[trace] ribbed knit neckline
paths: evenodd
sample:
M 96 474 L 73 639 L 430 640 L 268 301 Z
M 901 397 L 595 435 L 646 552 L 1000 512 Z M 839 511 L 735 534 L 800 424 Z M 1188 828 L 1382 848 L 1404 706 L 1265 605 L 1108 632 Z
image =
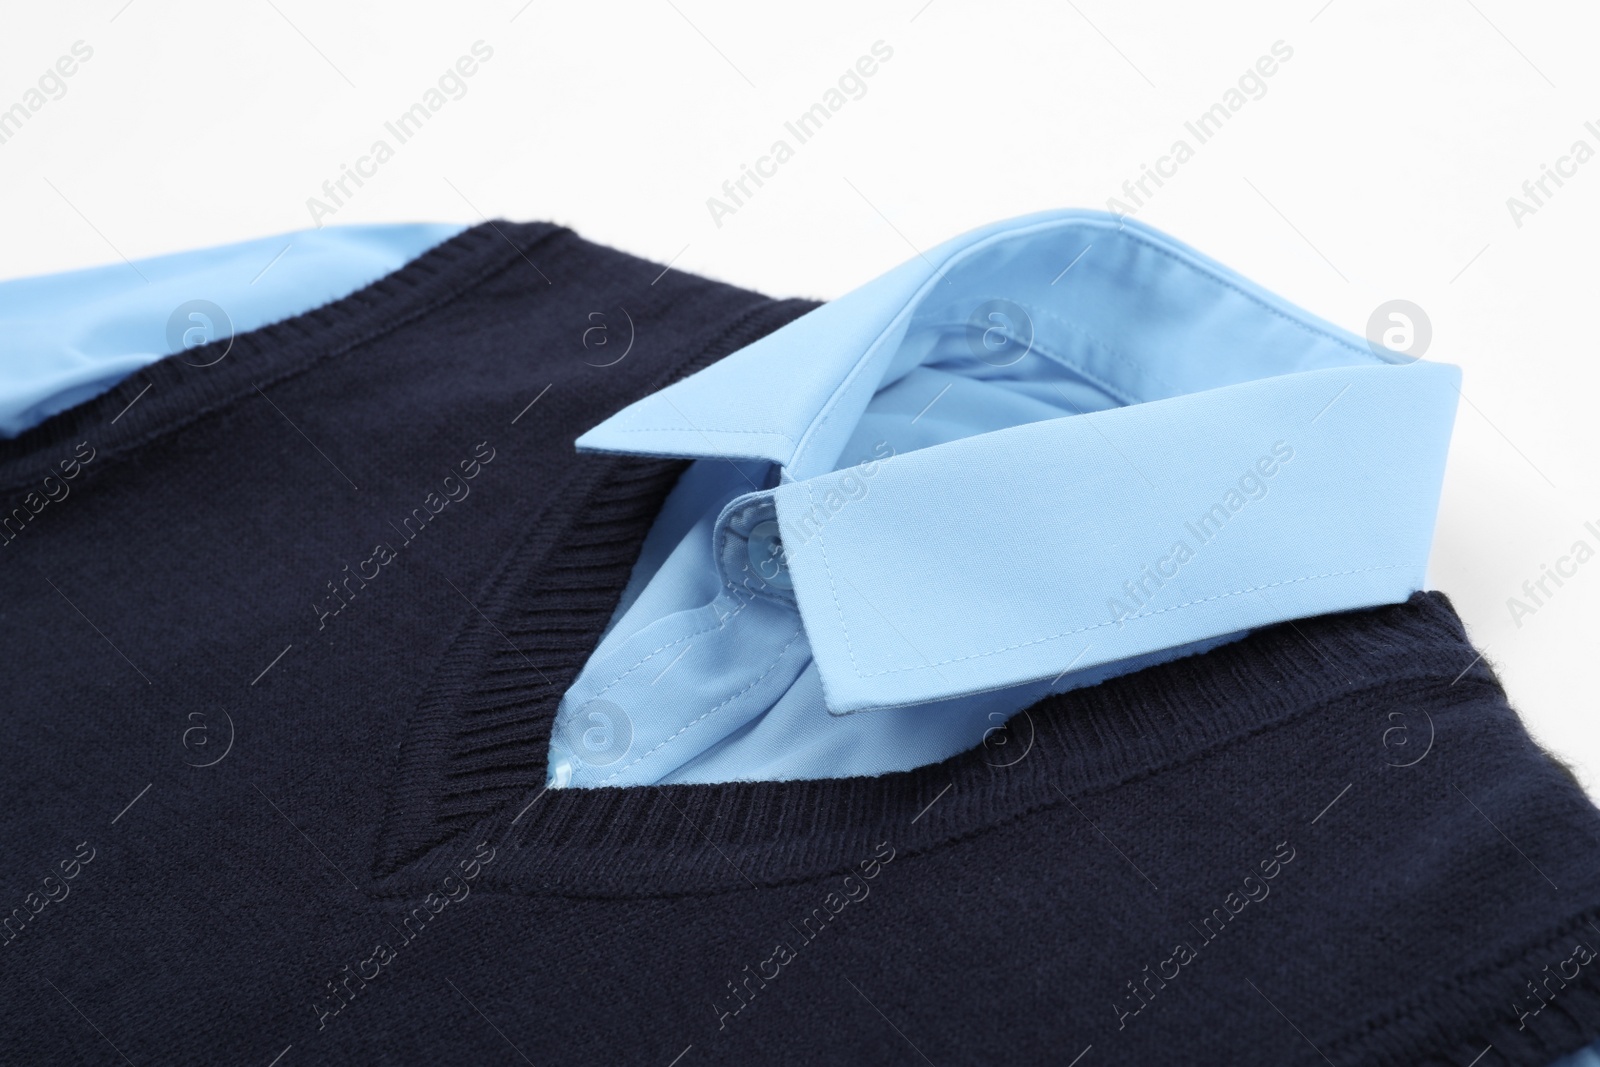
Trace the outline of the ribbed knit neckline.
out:
M 958 757 L 908 772 L 865 778 L 545 791 L 545 752 L 557 702 L 597 640 L 673 472 L 669 465 L 608 457 L 607 470 L 581 501 L 586 538 L 559 545 L 539 566 L 540 578 L 508 596 L 497 622 L 520 652 L 541 665 L 551 684 L 540 683 L 509 654 L 486 656 L 491 665 L 455 692 L 452 714 L 419 720 L 429 743 L 452 753 L 455 797 L 431 796 L 461 829 L 422 854 L 380 856 L 381 893 L 403 896 L 447 876 L 466 848 L 484 840 L 500 849 L 491 880 L 517 892 L 603 897 L 675 896 L 787 883 L 844 870 L 886 838 L 907 854 L 942 847 L 1019 817 L 1180 765 L 1306 715 L 1426 692 L 1451 683 L 1465 697 L 1495 683 L 1490 667 L 1473 655 L 1459 620 L 1442 593 L 1417 594 L 1404 604 L 1277 625 L 1207 654 L 1164 664 L 1093 687 L 1048 698 L 1013 719 L 1006 732 Z M 496 794 L 492 811 L 470 822 L 462 800 L 481 789 Z M 394 810 L 415 809 L 423 796 L 399 791 Z M 457 714 L 468 707 L 484 712 L 482 719 Z M 520 771 L 505 757 L 520 750 Z
M 652 897 L 800 880 L 846 868 L 889 836 L 906 851 L 939 847 L 1019 816 L 1153 772 L 1382 685 L 1455 683 L 1462 688 L 1493 682 L 1488 666 L 1473 659 L 1459 621 L 1441 594 L 1419 595 L 1402 605 L 1275 626 L 1224 648 L 1045 700 L 1019 715 L 987 744 L 939 764 L 874 778 L 545 791 L 546 754 L 557 703 L 596 646 L 656 515 L 685 463 L 632 457 L 573 455 L 571 473 L 490 580 L 423 695 L 409 715 L 374 861 L 379 893 L 403 896 L 442 877 L 479 840 L 505 847 L 492 878 L 520 892 Z M 202 369 L 171 359 L 14 441 L 0 444 L 0 480 L 49 460 L 55 448 L 92 432 L 97 448 L 117 453 L 176 429 L 206 412 L 430 312 L 487 277 L 531 255 L 546 274 L 587 257 L 617 256 L 552 225 L 498 223 L 468 230 L 365 289 L 315 311 L 239 337 L 223 363 Z M 700 327 L 691 341 L 660 357 L 653 379 L 633 387 L 643 396 L 747 344 L 815 306 L 805 301 L 776 301 L 698 279 L 646 297 Z M 150 383 L 126 427 L 106 424 Z

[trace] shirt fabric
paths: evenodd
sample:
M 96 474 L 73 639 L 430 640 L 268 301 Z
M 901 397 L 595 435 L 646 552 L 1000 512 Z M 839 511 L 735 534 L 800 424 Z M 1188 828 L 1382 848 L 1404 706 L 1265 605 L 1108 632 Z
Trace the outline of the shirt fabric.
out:
M 1600 1036 L 1594 950 L 1600 947 L 1600 814 L 1528 737 L 1442 594 L 1269 626 L 1210 651 L 1039 700 L 982 745 L 933 765 L 871 778 L 546 790 L 543 763 L 557 709 L 610 623 L 682 461 L 574 453 L 572 439 L 635 402 L 808 311 L 600 248 L 550 225 L 470 229 L 348 298 L 180 359 L 164 360 L 0 445 L 0 515 L 64 484 L 0 549 L 8 707 L 0 722 L 0 883 L 10 895 L 0 928 L 0 1061 L 20 1063 L 411 1062 L 786 1063 L 921 1062 L 1295 1064 L 1549 1063 Z M 581 340 L 588 311 L 626 306 L 640 332 L 628 360 L 598 368 Z
M 1401 358 L 1315 318 L 1153 228 L 1097 212 L 1057 211 L 993 224 L 954 239 L 616 415 L 578 439 L 582 449 L 695 459 L 652 532 L 617 620 L 563 703 L 550 757 L 554 786 L 876 775 L 934 762 L 966 749 L 1040 697 L 1212 647 L 1267 623 L 1405 599 L 1422 588 L 1460 376 L 1456 368 Z

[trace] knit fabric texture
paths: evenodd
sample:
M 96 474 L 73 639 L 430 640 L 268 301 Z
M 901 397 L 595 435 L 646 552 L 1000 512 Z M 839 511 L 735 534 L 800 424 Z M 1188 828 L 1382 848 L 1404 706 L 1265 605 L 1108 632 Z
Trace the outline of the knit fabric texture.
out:
M 470 229 L 375 285 L 317 311 L 162 362 L 0 447 L 0 645 L 7 695 L 0 730 L 0 1063 L 352 1063 L 989 1063 L 1396 1064 L 1546 1064 L 1600 1036 L 1600 812 L 1530 739 L 1444 596 L 1282 625 L 1212 651 L 1039 702 L 950 761 L 882 778 L 545 791 L 545 757 L 555 708 L 609 621 L 646 533 L 682 464 L 574 453 L 573 438 L 624 406 L 809 310 L 603 249 L 553 225 L 498 222 Z

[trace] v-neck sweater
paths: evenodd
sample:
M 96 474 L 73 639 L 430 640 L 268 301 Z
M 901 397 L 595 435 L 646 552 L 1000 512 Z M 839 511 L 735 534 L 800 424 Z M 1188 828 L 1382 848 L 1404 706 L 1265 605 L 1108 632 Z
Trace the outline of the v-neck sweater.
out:
M 1576 785 L 1530 739 L 1444 596 L 1273 626 L 1232 644 L 1039 702 L 960 757 L 876 778 L 545 791 L 545 757 L 555 707 L 610 620 L 646 533 L 682 463 L 575 453 L 573 439 L 622 407 L 777 328 L 815 305 L 765 297 L 599 247 L 553 225 L 496 223 L 475 227 L 347 299 L 148 370 L 0 446 L 0 520 L 22 509 L 0 551 L 8 705 L 0 721 L 3 1062 L 506 1062 L 1068 1062 L 1321 1063 L 1466 1063 L 1492 1045 L 1498 1061 L 1542 1065 L 1599 1037 L 1600 817 Z M 620 363 L 584 358 L 588 313 L 626 307 L 636 344 Z

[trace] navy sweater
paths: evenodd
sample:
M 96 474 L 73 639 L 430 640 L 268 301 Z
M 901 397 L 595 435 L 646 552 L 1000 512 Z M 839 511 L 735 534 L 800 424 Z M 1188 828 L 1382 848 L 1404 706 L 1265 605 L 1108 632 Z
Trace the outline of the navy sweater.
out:
M 1600 819 L 1579 788 L 1531 742 L 1443 596 L 1270 628 L 1230 646 L 1036 704 L 978 749 L 938 765 L 872 779 L 544 792 L 544 759 L 555 705 L 599 637 L 679 464 L 574 453 L 573 437 L 628 403 L 773 329 L 808 309 L 651 265 L 543 224 L 470 229 L 384 281 L 328 307 L 235 339 L 230 350 L 168 360 L 0 448 L 0 651 L 6 695 L 0 736 L 0 1061 L 6 1064 L 909 1063 L 1467 1064 L 1546 1063 L 1600 1036 Z M 598 368 L 583 360 L 588 314 L 621 306 L 637 324 L 630 358 Z

